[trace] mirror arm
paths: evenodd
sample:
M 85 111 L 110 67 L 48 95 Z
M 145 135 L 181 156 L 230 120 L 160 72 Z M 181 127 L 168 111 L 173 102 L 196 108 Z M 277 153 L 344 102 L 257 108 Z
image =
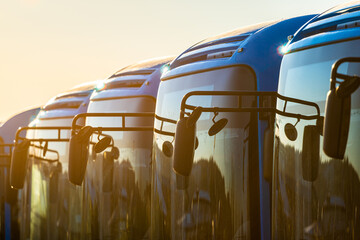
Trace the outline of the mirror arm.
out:
M 125 119 L 128 117 L 139 117 L 137 118 L 146 117 L 153 117 L 155 116 L 153 112 L 146 112 L 142 113 L 82 113 L 75 116 L 72 121 L 72 126 L 71 128 L 72 134 L 76 134 L 76 131 L 82 127 L 82 126 L 77 125 L 77 121 L 79 118 L 96 117 L 121 117 L 123 118 L 122 123 L 122 127 L 93 127 L 94 133 L 98 133 L 104 131 L 153 131 L 153 126 L 143 127 L 129 127 L 125 126 Z
M 45 141 L 56 142 L 65 142 L 69 141 L 69 138 L 61 138 L 61 136 L 60 132 L 63 130 L 71 130 L 71 128 L 69 127 L 20 127 L 17 131 L 15 137 L 15 144 L 19 143 L 19 140 L 24 140 L 26 139 L 33 142 L 41 142 Z M 28 138 L 20 137 L 20 133 L 22 132 L 26 132 L 29 130 L 57 130 L 59 133 L 57 138 Z
M 330 83 L 330 90 L 334 90 L 336 87 L 336 82 L 337 84 L 336 78 L 340 78 L 345 80 L 349 77 L 346 75 L 337 73 L 339 67 L 342 63 L 347 62 L 360 62 L 360 58 L 358 57 L 348 57 L 337 60 L 333 65 L 332 65 Z
M 174 133 L 162 130 L 164 121 L 165 122 L 176 124 L 177 122 L 178 121 L 162 117 L 156 115 L 152 112 L 148 112 L 144 113 L 82 113 L 75 116 L 72 121 L 72 125 L 71 130 L 72 134 L 76 134 L 76 132 L 82 127 L 76 124 L 78 119 L 80 118 L 95 117 L 121 117 L 124 119 L 128 117 L 139 117 L 137 118 L 146 117 L 156 117 L 154 118 L 161 121 L 161 125 L 160 129 L 156 129 L 152 126 L 144 127 L 128 127 L 123 124 L 125 124 L 125 120 L 122 121 L 122 127 L 93 127 L 94 133 L 96 133 L 105 131 L 153 131 L 160 134 L 169 136 L 173 136 L 176 134 Z
M 160 121 L 161 122 L 160 127 L 160 129 L 156 129 L 154 125 L 154 132 L 159 134 L 173 137 L 175 136 L 175 132 L 171 132 L 165 131 L 163 130 L 164 122 L 170 123 L 176 125 L 177 123 L 177 121 L 172 119 L 166 118 L 156 115 L 155 114 L 155 119 Z
M 58 151 L 51 149 L 47 149 L 47 152 L 51 152 L 56 154 L 56 156 L 57 154 L 56 159 L 51 160 L 43 158 L 44 157 L 33 156 L 35 155 L 29 155 L 32 156 L 38 159 L 39 160 L 50 162 L 55 162 L 59 161 L 59 157 L 60 159 Z M 40 145 L 30 144 L 31 147 L 37 148 L 43 150 L 44 148 L 44 147 Z
M 192 110 L 200 106 L 195 106 L 186 104 L 187 99 L 193 96 L 235 96 L 240 97 L 244 96 L 261 97 L 267 96 L 280 99 L 285 102 L 283 110 L 276 109 L 276 107 L 249 107 L 245 108 L 241 106 L 235 108 L 213 107 L 202 107 L 202 112 L 257 112 L 261 113 L 262 112 L 275 113 L 283 116 L 307 120 L 316 120 L 320 118 L 320 107 L 316 103 L 299 99 L 288 97 L 281 95 L 276 92 L 247 91 L 193 91 L 186 94 L 183 98 L 181 102 L 180 115 L 180 119 L 184 118 L 185 116 L 186 109 Z M 308 115 L 298 114 L 286 112 L 287 102 L 292 102 L 314 107 L 317 113 L 313 115 Z
M 11 158 L 12 154 L 12 148 L 19 143 L 20 140 L 27 140 L 31 142 L 39 142 L 40 144 L 43 142 L 69 142 L 70 138 L 61 138 L 61 136 L 60 132 L 63 130 L 69 130 L 72 128 L 68 127 L 20 127 L 17 131 L 15 137 L 14 144 L 11 144 L 9 157 Z M 55 130 L 59 131 L 58 138 L 34 138 L 20 137 L 21 132 L 26 132 L 29 130 Z M 58 161 L 59 159 L 59 153 L 55 150 L 48 149 L 47 151 L 56 153 L 58 155 L 57 156 L 56 160 L 50 160 L 33 156 L 34 157 L 38 158 L 38 160 L 42 160 L 51 162 Z M 32 144 L 29 146 L 42 149 L 45 147 Z
M 12 152 L 15 145 L 14 144 L 14 143 L 10 144 L 0 144 L 0 149 L 3 148 L 7 148 L 5 147 L 9 148 L 9 152 L 7 154 L 5 153 L 0 153 L 0 158 L 8 159 L 9 161 L 9 162 L 5 161 L 1 161 L 0 163 L 0 167 L 3 166 L 9 166 L 10 162 L 10 160 L 12 156 Z

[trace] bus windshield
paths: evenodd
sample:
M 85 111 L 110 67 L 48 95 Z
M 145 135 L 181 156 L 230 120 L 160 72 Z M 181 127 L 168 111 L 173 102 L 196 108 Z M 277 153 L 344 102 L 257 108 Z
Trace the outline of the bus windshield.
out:
M 65 236 L 79 236 L 81 229 L 81 222 L 79 221 L 81 214 L 81 206 L 82 202 L 81 187 L 73 185 L 68 181 L 67 169 L 68 163 L 68 142 L 48 142 L 48 151 L 44 156 L 42 149 L 38 146 L 44 146 L 45 143 L 33 142 L 32 144 L 39 147 L 31 147 L 29 150 L 29 166 L 31 170 L 27 175 L 27 180 L 21 195 L 21 209 L 20 213 L 21 225 L 21 232 L 23 237 L 33 239 L 38 239 L 44 236 L 52 236 L 57 239 L 67 238 Z M 32 139 L 32 138 L 53 139 L 58 137 L 58 130 L 31 130 L 27 132 L 27 138 Z M 37 120 L 34 127 L 57 126 L 71 126 L 71 118 L 61 119 Z M 70 138 L 70 130 L 61 130 L 61 138 Z
M 151 229 L 152 239 L 234 239 L 250 237 L 252 203 L 251 186 L 254 182 L 250 180 L 255 171 L 252 164 L 256 162 L 257 142 L 256 137 L 257 125 L 250 113 L 219 113 L 215 121 L 225 117 L 229 121 L 225 129 L 214 136 L 208 136 L 208 130 L 213 124 L 212 119 L 215 113 L 203 113 L 198 121 L 196 134 L 199 144 L 196 150 L 191 175 L 187 177 L 175 174 L 171 157 L 165 155 L 162 150 L 162 146 L 165 141 L 173 142 L 173 137 L 155 134 L 152 167 L 153 174 L 152 195 L 152 225 Z M 255 90 L 255 76 L 249 68 L 244 66 L 238 66 L 174 78 L 161 83 L 159 91 L 156 112 L 158 116 L 175 120 L 179 119 L 181 98 L 188 92 L 199 90 Z M 188 103 L 196 106 L 211 107 L 233 107 L 238 105 L 237 98 L 220 96 L 196 96 L 189 98 Z M 163 129 L 170 132 L 175 132 L 175 124 L 164 122 Z M 252 106 L 255 102 L 254 98 L 250 97 L 243 101 L 245 106 Z M 162 122 L 155 120 L 155 128 L 159 129 Z
M 89 156 L 84 183 L 85 205 L 83 216 L 84 221 L 85 238 L 104 239 L 144 239 L 148 234 L 150 223 L 150 207 L 151 161 L 152 132 L 138 131 L 104 131 L 101 133 L 111 136 L 114 141 L 114 146 L 118 148 L 120 153 L 119 158 L 115 159 L 109 156 L 110 148 L 101 153 L 96 154 L 93 150 L 93 144 L 89 149 Z M 143 96 L 137 97 L 128 97 L 117 99 L 94 101 L 90 102 L 88 113 L 123 113 L 146 112 L 153 112 L 155 108 L 155 98 Z M 122 117 L 88 117 L 85 124 L 94 127 L 122 127 Z M 126 126 L 129 127 L 153 126 L 153 117 L 143 117 L 135 119 L 126 119 Z M 94 134 L 91 138 L 92 143 L 103 137 Z
M 272 226 L 274 239 L 360 239 L 360 216 L 359 212 L 360 202 L 360 150 L 358 142 L 360 135 L 360 91 L 359 89 L 352 95 L 351 104 L 351 120 L 348 141 L 344 159 L 333 159 L 326 156 L 322 149 L 322 136 L 320 136 L 320 157 L 318 163 L 318 170 L 314 181 L 304 178 L 306 169 L 302 160 L 304 127 L 308 125 L 316 125 L 315 120 L 308 121 L 302 120 L 295 125 L 299 136 L 292 142 L 284 134 L 284 126 L 288 123 L 295 124 L 298 120 L 276 115 L 276 121 L 275 152 L 273 177 Z M 309 49 L 288 54 L 284 57 L 280 74 L 279 93 L 283 95 L 317 103 L 321 110 L 321 114 L 323 117 L 326 97 L 328 91 L 332 64 L 339 59 L 346 57 L 360 57 L 360 40 L 353 40 Z M 351 75 L 360 75 L 360 63 L 343 63 L 339 69 L 340 73 Z M 289 109 L 302 114 L 311 114 L 309 109 L 294 103 Z M 277 108 L 283 107 L 279 102 Z

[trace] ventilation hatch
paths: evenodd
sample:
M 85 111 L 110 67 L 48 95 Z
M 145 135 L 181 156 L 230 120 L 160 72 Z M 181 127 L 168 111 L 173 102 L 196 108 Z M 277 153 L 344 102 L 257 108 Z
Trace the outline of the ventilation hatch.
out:
M 347 29 L 351 28 L 360 27 L 360 6 L 353 6 L 347 9 L 341 9 L 334 12 L 327 13 L 320 16 L 308 25 L 301 31 L 300 35 L 300 39 L 312 36 L 317 34 L 334 31 Z
M 140 88 L 143 84 L 145 81 L 145 79 L 130 79 L 132 80 L 127 80 L 111 81 L 105 84 L 105 88 L 103 89 L 109 89 L 126 88 Z
M 62 109 L 75 109 L 79 108 L 83 101 L 68 101 L 66 102 L 55 102 L 48 105 L 44 106 L 43 110 L 47 111 L 51 110 Z
M 152 74 L 155 70 L 156 69 L 144 69 L 142 70 L 138 70 L 132 71 L 122 72 L 122 70 L 119 71 L 112 75 L 110 78 L 126 76 L 131 76 L 142 75 L 146 75 L 144 76 Z

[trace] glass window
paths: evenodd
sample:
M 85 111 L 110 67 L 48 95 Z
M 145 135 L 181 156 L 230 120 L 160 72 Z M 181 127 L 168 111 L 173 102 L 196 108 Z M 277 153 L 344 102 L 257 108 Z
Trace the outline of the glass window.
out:
M 20 207 L 21 230 L 22 236 L 26 238 L 36 239 L 47 238 L 50 236 L 55 239 L 63 239 L 67 237 L 76 237 L 80 236 L 81 230 L 82 191 L 80 187 L 75 186 L 68 181 L 67 168 L 68 170 L 68 142 L 48 142 L 48 151 L 44 156 L 42 148 L 32 146 L 29 150 L 29 169 L 25 185 L 21 192 L 21 209 Z M 57 130 L 32 130 L 27 132 L 27 138 L 41 138 L 45 139 L 52 138 L 57 138 L 58 134 Z M 71 119 L 37 120 L 35 126 L 71 126 Z M 61 138 L 70 138 L 70 131 L 65 131 L 61 130 Z M 59 155 L 58 161 L 52 162 L 43 161 L 40 159 L 56 160 Z M 34 145 L 40 146 L 39 142 L 33 142 Z M 40 145 L 44 146 L 45 142 Z
M 359 159 L 360 151 L 357 143 L 360 135 L 360 90 L 358 89 L 352 96 L 350 132 L 344 160 L 328 158 L 322 150 L 322 136 L 320 136 L 320 156 L 319 161 L 313 160 L 313 166 L 318 166 L 318 170 L 314 167 L 310 169 L 305 163 L 303 150 L 303 138 L 305 125 L 316 125 L 315 121 L 308 121 L 302 120 L 295 125 L 299 136 L 295 141 L 289 141 L 284 132 L 284 126 L 288 123 L 295 124 L 298 120 L 285 117 L 277 116 L 276 121 L 276 135 L 273 184 L 273 202 L 272 231 L 274 239 L 360 239 L 360 217 L 358 213 L 360 204 L 360 163 Z M 314 48 L 285 55 L 281 69 L 279 86 L 280 94 L 317 103 L 321 110 L 321 115 L 324 115 L 325 100 L 329 90 L 331 69 L 333 63 L 340 58 L 360 56 L 359 40 L 355 40 Z M 339 68 L 339 72 L 349 74 L 360 74 L 360 64 L 344 64 Z M 297 104 L 294 104 L 288 108 L 294 112 L 305 114 L 314 114 L 315 111 Z M 315 170 L 315 181 L 309 181 L 304 175 L 310 170 Z M 278 109 L 283 106 L 283 102 L 278 102 Z
M 153 176 L 152 193 L 152 209 L 151 234 L 153 239 L 250 239 L 252 197 L 251 186 L 255 182 L 250 180 L 250 173 L 255 170 L 254 165 L 257 161 L 253 153 L 257 151 L 257 140 L 252 138 L 256 135 L 256 121 L 252 121 L 249 113 L 220 113 L 215 120 L 226 117 L 229 121 L 226 128 L 215 136 L 209 137 L 208 131 L 212 124 L 213 113 L 204 113 L 198 121 L 196 135 L 200 144 L 196 150 L 191 175 L 187 177 L 176 175 L 172 167 L 172 159 L 164 155 L 161 149 L 164 141 L 173 141 L 173 137 L 155 134 L 152 167 Z M 175 120 L 179 119 L 181 98 L 188 92 L 196 90 L 255 90 L 255 75 L 248 67 L 238 66 L 179 77 L 162 83 L 159 90 L 156 113 L 159 116 Z M 232 107 L 238 104 L 236 97 L 198 97 L 190 97 L 187 103 L 201 106 Z M 164 122 L 164 130 L 175 132 L 175 124 Z M 256 99 L 249 97 L 244 99 L 245 105 L 251 106 Z M 155 128 L 159 129 L 161 122 L 156 119 Z
M 110 153 L 111 148 L 106 149 L 103 153 L 96 154 L 90 145 L 89 158 L 84 182 L 85 206 L 83 216 L 85 220 L 84 226 L 86 238 L 101 239 L 144 239 L 149 232 L 150 220 L 151 151 L 153 135 L 152 131 L 146 132 L 116 132 L 104 131 L 103 133 L 111 136 L 114 140 L 114 146 L 119 149 L 120 155 L 119 159 L 114 159 Z M 155 99 L 148 97 L 135 97 L 109 100 L 93 101 L 89 104 L 88 112 L 118 113 L 135 112 L 154 112 L 155 104 Z M 90 117 L 86 119 L 86 124 L 95 127 L 122 127 L 122 117 Z M 153 126 L 153 117 L 129 118 L 125 118 L 126 126 L 131 127 L 138 126 Z M 97 142 L 102 136 L 92 135 L 91 142 Z

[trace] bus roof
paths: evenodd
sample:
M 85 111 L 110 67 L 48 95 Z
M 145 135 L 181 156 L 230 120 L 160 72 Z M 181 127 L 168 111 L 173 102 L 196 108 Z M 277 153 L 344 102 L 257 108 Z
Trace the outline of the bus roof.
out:
M 109 79 L 104 82 L 103 88 L 98 90 L 92 95 L 91 100 L 92 101 L 106 100 L 116 98 L 134 96 L 150 96 L 156 98 L 160 76 L 162 75 L 163 66 L 171 62 L 174 57 L 162 57 L 158 58 L 155 58 L 148 60 L 143 61 L 130 65 L 118 71 L 112 75 Z
M 92 93 L 101 81 L 96 81 L 92 82 L 86 83 L 76 86 L 70 90 L 60 94 L 54 97 L 50 100 L 42 107 L 41 111 L 36 119 L 50 119 L 59 118 L 72 117 L 80 113 L 86 112 L 90 97 Z
M 360 38 L 360 1 L 353 1 L 353 2 L 342 4 L 330 9 L 315 17 L 310 21 L 301 27 L 294 36 L 294 37 L 287 47 L 287 52 L 291 52 L 309 48 L 346 40 L 347 39 L 351 39 Z
M 280 66 L 282 55 L 278 50 L 288 42 L 288 35 L 294 34 L 299 27 L 316 15 L 309 15 L 277 21 L 267 22 L 238 29 L 234 31 L 209 38 L 191 47 L 178 56 L 170 65 L 170 70 L 162 76 L 161 80 L 166 81 L 184 75 L 237 65 L 246 65 L 251 67 L 258 79 L 266 77 L 266 81 L 258 82 L 258 90 L 275 91 L 278 75 L 278 68 L 269 66 Z
M 15 137 L 16 132 L 19 127 L 26 126 L 34 119 L 40 110 L 40 108 L 34 108 L 22 112 L 17 114 L 13 116 L 5 122 L 3 124 L 0 128 L 0 136 L 4 142 L 4 143 L 9 144 L 13 143 L 13 141 Z
M 169 56 L 164 56 L 166 57 L 161 57 L 144 60 L 127 66 L 119 70 L 109 77 L 109 79 L 126 74 L 126 73 L 130 73 L 134 71 L 146 69 L 156 69 L 167 63 L 168 63 L 175 57 Z

